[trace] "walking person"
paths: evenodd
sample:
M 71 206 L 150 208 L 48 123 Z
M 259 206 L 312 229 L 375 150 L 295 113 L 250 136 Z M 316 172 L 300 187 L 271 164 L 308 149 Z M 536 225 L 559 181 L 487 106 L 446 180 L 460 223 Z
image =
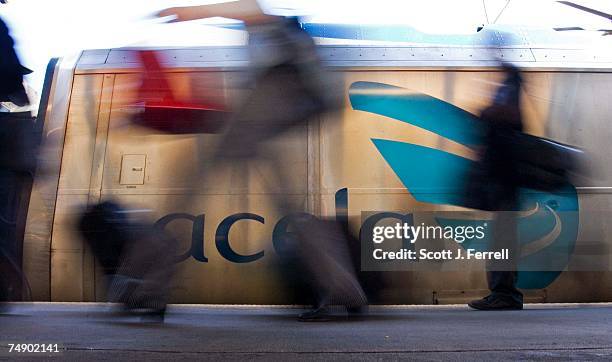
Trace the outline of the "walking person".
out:
M 301 27 L 296 18 L 287 18 L 265 14 L 255 0 L 241 0 L 227 3 L 167 9 L 158 14 L 163 17 L 174 16 L 176 21 L 182 21 L 219 16 L 243 21 L 249 36 L 248 45 L 250 60 L 249 72 L 252 88 L 242 105 L 233 116 L 216 153 L 210 169 L 229 167 L 240 170 L 245 175 L 249 165 L 256 161 L 265 161 L 270 164 L 279 185 L 288 185 L 290 179 L 278 153 L 267 149 L 270 141 L 297 129 L 304 129 L 311 118 L 340 107 L 344 98 L 339 85 L 321 64 L 312 39 Z M 338 225 L 309 216 L 303 216 L 303 206 L 296 205 L 295 198 L 277 195 L 273 201 L 280 213 L 297 215 L 291 219 L 298 241 L 294 251 L 317 299 L 314 311 L 300 315 L 300 321 L 320 321 L 329 319 L 328 305 L 343 305 L 352 309 L 362 307 L 367 301 L 350 261 L 347 240 Z
M 519 162 L 515 149 L 516 145 L 512 141 L 517 132 L 523 132 L 523 123 L 521 115 L 520 94 L 522 79 L 520 71 L 507 64 L 504 68 L 506 74 L 504 82 L 497 91 L 493 103 L 482 112 L 481 117 L 488 129 L 485 144 L 485 149 L 481 163 L 487 181 L 488 193 L 493 205 L 488 205 L 495 213 L 495 224 L 489 250 L 494 251 L 508 248 L 509 254 L 508 260 L 488 261 L 487 266 L 487 279 L 490 295 L 482 299 L 473 301 L 467 305 L 478 310 L 519 310 L 523 308 L 523 294 L 516 288 L 517 278 L 517 264 L 520 253 L 520 249 L 517 237 L 517 219 L 516 214 L 519 209 L 519 188 L 520 184 L 519 173 Z
M 17 238 L 19 224 L 18 219 L 22 215 L 20 195 L 22 188 L 27 185 L 28 179 L 35 163 L 35 148 L 32 142 L 34 135 L 32 118 L 30 112 L 4 112 L 0 110 L 0 311 L 2 307 L 1 302 L 9 300 L 20 299 L 21 286 L 23 275 L 20 269 L 20 247 Z M 23 82 L 23 76 L 32 72 L 21 64 L 14 48 L 14 42 L 4 21 L 0 17 L 0 102 L 7 103 L 20 107 L 27 106 L 29 102 Z

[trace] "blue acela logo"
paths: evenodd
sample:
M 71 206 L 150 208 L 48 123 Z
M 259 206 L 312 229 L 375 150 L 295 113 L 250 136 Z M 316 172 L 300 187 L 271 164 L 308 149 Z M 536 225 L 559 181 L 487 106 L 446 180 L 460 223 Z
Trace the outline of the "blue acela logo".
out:
M 522 250 L 519 265 L 519 288 L 536 289 L 544 288 L 551 284 L 567 266 L 574 250 L 577 239 L 579 220 L 579 207 L 576 189 L 570 184 L 554 193 L 548 193 L 525 189 L 521 191 L 521 216 L 518 223 L 518 235 Z M 376 114 L 413 125 L 470 148 L 482 145 L 484 131 L 474 115 L 456 106 L 431 96 L 386 84 L 367 82 L 357 82 L 351 85 L 349 93 L 351 104 L 354 110 Z M 462 196 L 467 172 L 473 160 L 436 149 L 413 144 L 383 139 L 372 139 L 375 146 L 403 184 L 417 201 L 431 204 L 462 206 Z M 437 218 L 438 223 L 444 226 L 481 224 L 484 220 L 457 220 Z M 464 243 L 463 247 L 485 250 L 487 244 L 485 239 L 482 243 Z

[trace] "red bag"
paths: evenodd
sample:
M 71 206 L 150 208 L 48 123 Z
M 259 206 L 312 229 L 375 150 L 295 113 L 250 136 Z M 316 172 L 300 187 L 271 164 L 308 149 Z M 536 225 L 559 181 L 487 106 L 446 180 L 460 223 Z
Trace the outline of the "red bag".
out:
M 139 99 L 137 106 L 139 111 L 132 121 L 141 126 L 154 129 L 169 134 L 212 133 L 219 133 L 229 112 L 220 104 L 200 104 L 189 101 L 180 101 L 175 98 L 166 75 L 158 59 L 155 51 L 143 51 L 137 51 L 144 68 L 142 83 L 138 91 Z

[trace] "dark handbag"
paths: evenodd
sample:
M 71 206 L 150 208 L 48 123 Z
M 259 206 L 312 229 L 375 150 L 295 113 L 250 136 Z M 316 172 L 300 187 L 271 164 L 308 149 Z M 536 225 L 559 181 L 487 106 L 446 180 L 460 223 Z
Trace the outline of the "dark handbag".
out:
M 28 111 L 23 113 L 0 113 L 0 169 L 21 173 L 31 173 L 35 171 L 37 158 L 37 154 L 41 133 L 36 128 L 35 120 Z
M 579 172 L 585 157 L 584 151 L 578 148 L 547 139 L 519 132 L 515 132 L 510 135 L 512 143 L 511 147 L 514 159 L 517 161 L 517 176 L 518 183 L 521 187 L 533 189 L 541 191 L 553 191 L 571 182 L 571 174 Z
M 571 175 L 580 171 L 585 154 L 581 149 L 543 138 L 516 131 L 508 131 L 495 136 L 495 148 L 504 150 L 504 163 L 500 165 L 501 159 L 473 162 L 467 172 L 462 206 L 470 208 L 488 211 L 494 211 L 498 209 L 498 203 L 507 188 L 502 183 L 513 185 L 517 187 L 549 192 L 557 190 L 571 182 Z M 495 166 L 500 167 L 511 167 L 512 179 L 500 179 L 499 175 L 494 175 L 492 170 Z

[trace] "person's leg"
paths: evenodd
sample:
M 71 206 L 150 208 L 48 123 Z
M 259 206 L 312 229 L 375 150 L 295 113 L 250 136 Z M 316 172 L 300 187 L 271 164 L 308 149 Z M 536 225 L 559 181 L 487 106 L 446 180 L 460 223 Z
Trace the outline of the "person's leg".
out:
M 517 222 L 516 212 L 512 211 L 504 211 L 497 214 L 496 222 L 495 241 L 491 251 L 498 251 L 503 249 L 507 249 L 509 254 L 508 260 L 490 261 L 487 266 L 488 271 L 487 275 L 488 284 L 492 297 L 510 300 L 518 305 L 523 303 L 523 294 L 516 288 L 517 276 L 517 270 L 518 260 L 520 256 L 520 249 L 518 241 Z M 511 209 L 512 203 L 507 203 L 511 206 L 507 209 Z
M 134 257 L 146 258 L 142 263 L 143 273 L 142 282 L 134 292 L 140 299 L 140 306 L 149 311 L 153 317 L 158 316 L 162 322 L 170 295 L 171 288 L 177 260 L 176 240 L 167 236 L 162 231 L 147 227 L 142 233 L 141 249 L 136 252 L 139 254 Z M 143 248 L 150 249 L 143 254 Z
M 522 309 L 523 303 L 523 294 L 516 288 L 517 278 L 517 266 L 520 255 L 520 247 L 518 242 L 517 223 L 516 211 L 502 211 L 496 213 L 493 240 L 489 250 L 494 252 L 507 249 L 509 257 L 507 260 L 490 260 L 487 264 L 487 279 L 488 287 L 491 292 L 489 296 L 480 300 L 472 301 L 468 305 L 474 309 L 485 310 Z M 503 204 L 506 205 L 505 210 L 514 210 L 513 204 L 508 202 Z
M 5 303 L 8 301 L 8 284 L 6 279 L 7 273 L 6 262 L 2 253 L 0 253 L 0 313 L 2 313 L 8 309 Z M 2 242 L 0 239 L 0 247 L 2 247 Z
M 514 303 L 518 306 L 523 304 L 523 294 L 516 288 L 517 276 L 517 271 L 489 271 L 487 274 L 487 278 L 488 286 L 491 292 L 491 296 L 498 298 L 509 300 L 510 302 Z
M 11 171 L 5 170 L 0 170 L 0 262 L 0 310 L 2 307 L 3 302 L 8 302 L 12 297 L 10 289 L 15 274 L 12 264 L 12 251 L 15 245 L 13 241 L 14 231 L 14 223 L 11 219 L 14 213 L 10 209 L 11 201 L 14 191 L 14 177 Z
M 299 321 L 322 321 L 328 319 L 327 306 L 343 306 L 352 311 L 360 310 L 368 303 L 366 295 L 361 286 L 356 274 L 355 268 L 351 259 L 348 247 L 348 237 L 342 227 L 334 220 L 322 220 L 315 217 L 295 221 L 295 228 L 299 238 L 299 245 L 297 251 L 303 271 L 302 275 L 307 278 L 318 300 L 315 310 L 304 313 L 299 317 Z
M 109 292 L 109 301 L 122 304 L 128 310 L 139 310 L 146 313 L 156 321 L 163 321 L 169 295 L 177 257 L 175 241 L 165 235 L 163 231 L 156 229 L 147 223 L 132 223 L 126 226 L 131 230 L 125 230 L 128 244 L 122 253 L 121 262 L 117 275 L 114 275 Z

